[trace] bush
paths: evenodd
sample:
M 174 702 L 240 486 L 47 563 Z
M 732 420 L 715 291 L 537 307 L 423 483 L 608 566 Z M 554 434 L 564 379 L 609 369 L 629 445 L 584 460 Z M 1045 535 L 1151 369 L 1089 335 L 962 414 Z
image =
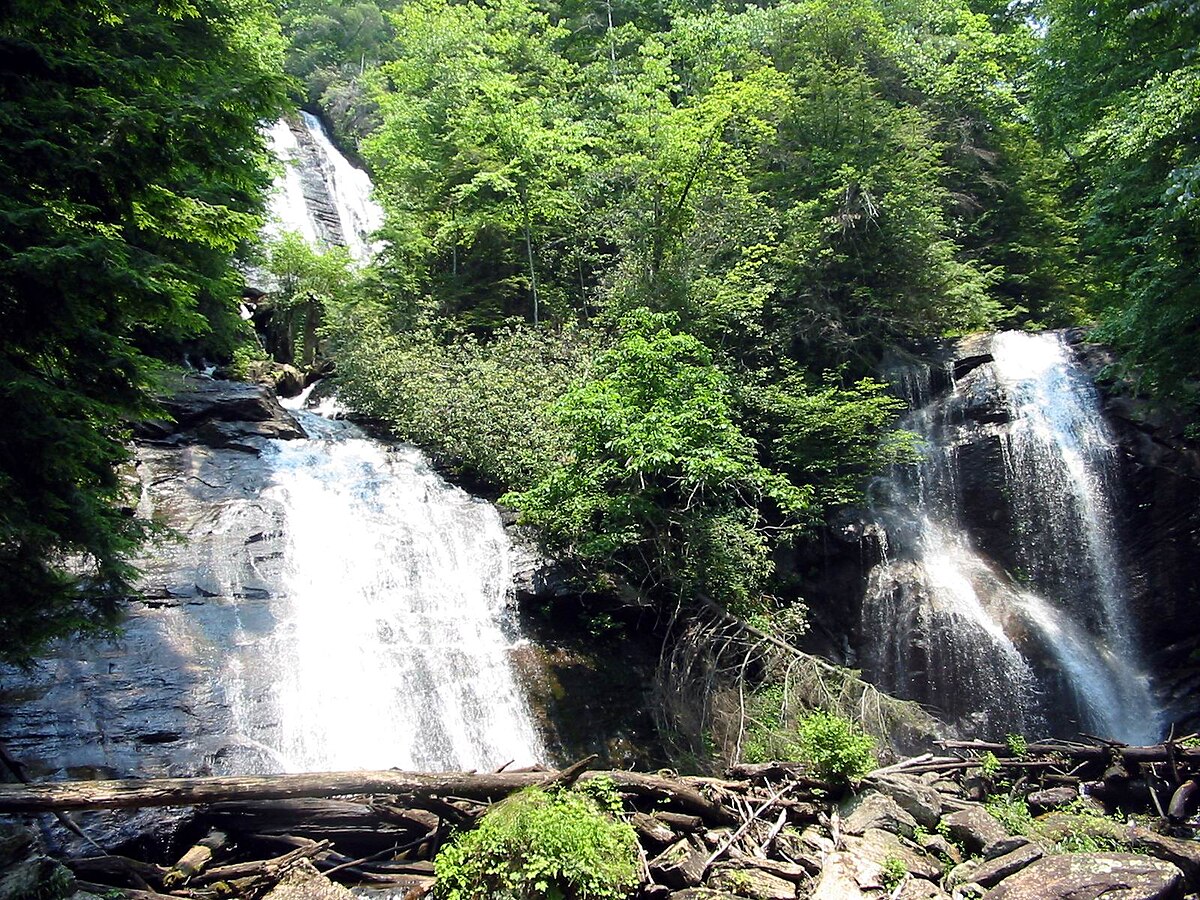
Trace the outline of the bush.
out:
M 844 782 L 865 774 L 875 767 L 876 761 L 873 752 L 874 740 L 849 719 L 832 713 L 817 711 L 801 720 L 798 727 L 799 739 L 799 752 L 802 759 L 811 764 L 822 777 L 834 782 Z
M 623 898 L 633 889 L 638 879 L 636 834 L 627 823 L 614 820 L 606 811 L 619 807 L 619 800 L 611 790 L 588 784 L 588 788 L 551 792 L 531 787 L 493 807 L 474 830 L 461 833 L 439 853 L 435 861 L 435 895 L 443 900 L 600 900 Z

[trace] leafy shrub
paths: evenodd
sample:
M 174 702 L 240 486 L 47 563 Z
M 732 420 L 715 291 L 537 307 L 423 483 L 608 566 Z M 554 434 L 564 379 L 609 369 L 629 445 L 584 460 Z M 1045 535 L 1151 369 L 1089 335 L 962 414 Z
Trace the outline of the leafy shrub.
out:
M 491 808 L 475 830 L 461 833 L 439 853 L 435 861 L 435 895 L 443 900 L 600 900 L 623 898 L 637 884 L 637 836 L 627 823 L 614 820 L 606 811 L 619 807 L 619 799 L 605 785 L 589 785 L 584 788 L 552 792 L 532 787 Z
M 887 856 L 884 861 L 882 867 L 882 881 L 885 888 L 890 892 L 895 890 L 909 873 L 904 860 L 894 856 Z
M 1024 800 L 1004 798 L 990 798 L 985 805 L 987 810 L 1012 834 L 1027 835 L 1031 833 L 1033 826 L 1033 819 Z
M 800 721 L 798 729 L 799 737 L 799 752 L 802 759 L 810 763 L 822 777 L 835 782 L 847 781 L 865 774 L 875 766 L 876 762 L 873 752 L 874 740 L 849 719 L 832 713 L 819 711 L 811 714 Z

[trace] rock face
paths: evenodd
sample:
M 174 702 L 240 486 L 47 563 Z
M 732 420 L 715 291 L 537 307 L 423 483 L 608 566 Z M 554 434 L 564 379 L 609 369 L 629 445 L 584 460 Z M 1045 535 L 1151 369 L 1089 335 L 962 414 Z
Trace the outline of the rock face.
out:
M 274 393 L 264 385 L 222 380 L 190 375 L 171 380 L 166 386 L 168 393 L 159 401 L 171 419 L 140 424 L 137 431 L 140 438 L 176 446 L 197 442 L 216 448 L 234 449 L 254 453 L 261 452 L 261 442 L 270 439 L 293 439 L 306 437 L 303 428 L 279 403 Z

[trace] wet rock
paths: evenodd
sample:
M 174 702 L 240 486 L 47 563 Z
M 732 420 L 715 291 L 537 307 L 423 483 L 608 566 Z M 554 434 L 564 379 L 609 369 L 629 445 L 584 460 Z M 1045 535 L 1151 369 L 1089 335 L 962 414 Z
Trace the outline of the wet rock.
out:
M 878 829 L 911 838 L 915 837 L 917 822 L 892 799 L 880 793 L 870 793 L 850 799 L 842 808 L 842 829 L 845 834 L 860 835 L 871 829 Z
M 1026 802 L 1034 816 L 1071 804 L 1079 798 L 1079 793 L 1075 788 L 1063 786 L 1036 791 L 1028 795 Z
M 725 890 L 753 900 L 795 900 L 797 893 L 796 886 L 793 882 L 754 868 L 743 868 L 730 866 L 721 868 L 709 878 L 708 885 L 716 890 Z
M 874 778 L 867 782 L 870 787 L 894 801 L 901 809 L 915 820 L 916 824 L 928 829 L 935 828 L 942 813 L 942 801 L 937 790 L 914 777 L 899 775 L 891 775 Z
M 669 887 L 680 889 L 699 885 L 705 872 L 706 853 L 697 849 L 687 840 L 680 840 L 649 863 L 649 869 L 654 880 Z
M 1169 863 L 1134 854 L 1106 853 L 1079 853 L 1046 857 L 1030 865 L 1001 883 L 986 894 L 986 900 L 1118 900 L 1175 900 L 1183 895 L 1183 877 L 1179 869 Z
M 158 421 L 139 428 L 140 436 L 162 439 L 170 435 L 199 429 L 203 424 L 217 422 L 232 423 L 224 429 L 210 429 L 209 433 L 217 437 L 227 436 L 235 423 L 246 435 L 285 439 L 306 437 L 303 429 L 279 403 L 273 392 L 263 385 L 188 375 L 174 379 L 165 386 L 166 395 L 158 401 L 173 421 Z
M 970 853 L 980 853 L 992 842 L 1009 837 L 1008 831 L 989 813 L 981 806 L 973 805 L 945 816 L 942 820 L 949 838 L 962 846 Z
M 991 887 L 1023 869 L 1044 856 L 1042 849 L 1034 843 L 1027 843 L 1007 853 L 985 861 L 975 869 L 971 880 L 985 887 Z

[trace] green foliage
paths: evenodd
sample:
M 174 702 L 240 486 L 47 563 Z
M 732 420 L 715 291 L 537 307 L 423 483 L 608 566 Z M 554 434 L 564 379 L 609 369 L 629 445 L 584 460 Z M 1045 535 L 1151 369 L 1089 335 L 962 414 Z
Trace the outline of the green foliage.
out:
M 594 337 L 567 330 L 555 333 L 517 326 L 498 332 L 486 343 L 464 334 L 453 344 L 429 331 L 408 335 L 393 334 L 378 312 L 365 305 L 343 310 L 327 330 L 337 359 L 340 395 L 356 409 L 387 424 L 399 436 L 414 442 L 499 486 L 528 486 L 565 454 L 565 438 L 556 425 L 552 405 L 586 371 L 592 357 Z
M 882 866 L 882 883 L 885 889 L 890 892 L 895 890 L 903 881 L 908 874 L 908 869 L 903 859 L 893 856 L 887 856 L 884 860 Z
M 587 558 L 607 561 L 650 590 L 666 585 L 677 594 L 702 593 L 741 611 L 757 607 L 760 588 L 771 567 L 759 506 L 770 503 L 787 516 L 804 511 L 807 494 L 757 463 L 752 442 L 735 424 L 728 379 L 713 363 L 711 353 L 692 336 L 671 330 L 669 318 L 642 310 L 625 318 L 616 346 L 598 356 L 589 377 L 561 397 L 552 408 L 558 426 L 569 442 L 563 459 L 528 490 L 505 498 L 521 510 L 523 520 L 541 528 L 556 544 Z
M 1011 733 L 1006 736 L 1005 742 L 1009 751 L 1013 756 L 1022 757 L 1026 755 L 1028 751 L 1028 741 L 1022 734 Z
M 817 710 L 801 720 L 798 727 L 800 758 L 811 764 L 821 777 L 834 782 L 845 782 L 866 774 L 877 765 L 873 754 L 874 740 L 849 719 L 838 715 Z
M 637 836 L 626 822 L 614 820 L 612 813 L 621 803 L 610 787 L 586 785 L 581 789 L 550 792 L 531 787 L 492 807 L 475 830 L 459 833 L 435 858 L 435 896 L 449 900 L 532 900 L 549 897 L 564 900 L 620 900 L 638 883 Z
M 1024 800 L 1019 798 L 997 797 L 990 797 L 985 804 L 986 808 L 1011 834 L 1022 835 L 1031 834 L 1033 829 L 1033 819 Z
M 979 759 L 979 766 L 981 774 L 986 778 L 993 778 L 999 771 L 1000 767 L 998 758 L 991 751 L 987 751 Z
M 281 41 L 265 3 L 252 0 L 33 2 L 17 0 L 0 11 L 0 381 L 5 426 L 0 433 L 0 594 L 0 657 L 25 663 L 46 640 L 63 633 L 102 630 L 116 621 L 120 600 L 131 593 L 132 570 L 124 559 L 146 536 L 147 524 L 132 514 L 133 501 L 118 470 L 128 460 L 126 423 L 151 412 L 148 396 L 157 354 L 178 359 L 186 348 L 220 356 L 239 340 L 238 283 L 228 266 L 233 250 L 256 233 L 262 189 L 267 182 L 259 124 L 282 106 Z

